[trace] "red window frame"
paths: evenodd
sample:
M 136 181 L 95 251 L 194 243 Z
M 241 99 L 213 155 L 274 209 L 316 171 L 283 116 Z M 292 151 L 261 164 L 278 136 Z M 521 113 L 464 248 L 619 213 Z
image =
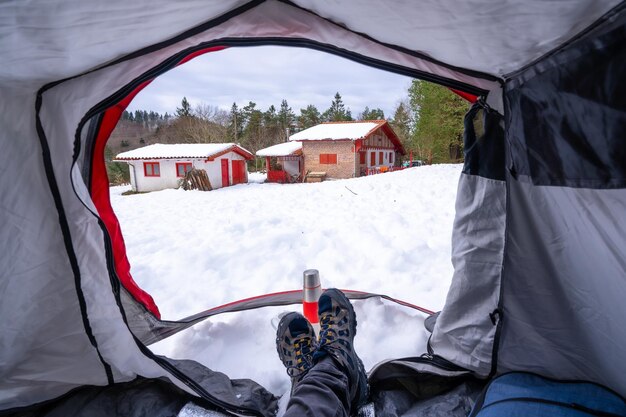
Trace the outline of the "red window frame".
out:
M 143 163 L 144 169 L 144 176 L 147 177 L 160 177 L 160 163 L 158 162 L 145 162 Z M 156 172 L 155 170 L 156 167 Z
M 192 163 L 188 162 L 183 162 L 179 163 L 176 163 L 176 176 L 181 178 L 185 176 L 187 172 L 191 170 L 192 168 Z M 179 167 L 183 166 L 183 175 L 180 175 Z
M 320 154 L 320 164 L 337 164 L 337 154 Z

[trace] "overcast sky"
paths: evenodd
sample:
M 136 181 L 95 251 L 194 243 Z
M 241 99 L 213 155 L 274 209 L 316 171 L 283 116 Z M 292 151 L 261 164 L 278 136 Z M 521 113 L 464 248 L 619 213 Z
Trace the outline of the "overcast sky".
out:
M 173 114 L 185 95 L 192 106 L 203 103 L 229 110 L 234 101 L 240 108 L 252 101 L 257 104 L 257 109 L 264 111 L 273 103 L 278 110 L 282 99 L 286 99 L 297 116 L 307 104 L 314 104 L 321 113 L 328 108 L 336 92 L 340 93 L 346 106 L 355 118 L 366 107 L 383 109 L 386 117 L 391 117 L 397 104 L 407 96 L 410 78 L 381 71 L 329 54 L 308 49 L 266 46 L 260 47 L 233 48 L 205 54 L 160 76 L 140 93 L 129 106 L 128 110 L 139 109 Z

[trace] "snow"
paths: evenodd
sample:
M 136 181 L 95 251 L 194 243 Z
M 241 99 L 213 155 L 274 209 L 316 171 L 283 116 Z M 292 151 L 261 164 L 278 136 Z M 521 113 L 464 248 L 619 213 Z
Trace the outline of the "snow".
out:
M 271 157 L 286 156 L 290 155 L 302 149 L 302 142 L 290 141 L 292 142 L 288 142 L 282 143 L 265 148 L 258 151 L 256 153 L 257 156 L 269 156 Z
M 207 144 L 155 144 L 118 154 L 115 158 L 120 160 L 133 159 L 151 159 L 174 158 L 206 158 L 223 152 L 238 145 L 231 143 L 211 143 Z M 247 149 L 245 152 L 250 153 Z
M 267 178 L 267 174 L 262 173 L 258 172 L 249 172 L 248 175 L 248 182 L 251 183 L 261 183 L 265 182 Z
M 310 268 L 319 269 L 323 286 L 383 293 L 435 311 L 442 308 L 451 279 L 451 236 L 457 183 L 461 165 L 434 165 L 354 179 L 308 184 L 242 184 L 209 192 L 173 190 L 122 196 L 127 187 L 111 187 L 111 200 L 122 227 L 134 279 L 155 298 L 164 319 L 179 319 L 221 304 L 261 294 L 301 288 L 303 271 Z M 172 357 L 193 359 L 232 378 L 252 378 L 279 396 L 289 391 L 290 381 L 276 353 L 273 321 L 283 311 L 300 310 L 300 306 L 266 308 L 214 317 L 150 347 L 156 353 Z M 355 346 L 367 369 L 385 359 L 420 355 L 426 351 L 427 332 L 423 328 L 424 313 L 377 299 L 354 301 L 359 326 Z M 250 174 L 251 179 L 262 182 L 263 174 Z
M 356 140 L 364 137 L 372 130 L 382 125 L 382 122 L 377 122 L 369 121 L 367 122 L 341 122 L 323 123 L 304 130 L 290 136 L 290 141 L 307 140 L 334 140 L 345 139 Z

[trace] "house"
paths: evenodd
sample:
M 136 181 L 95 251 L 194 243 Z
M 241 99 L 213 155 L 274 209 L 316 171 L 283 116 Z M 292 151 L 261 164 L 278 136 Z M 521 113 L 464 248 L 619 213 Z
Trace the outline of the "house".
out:
M 257 156 L 266 158 L 267 176 L 267 182 L 274 182 L 283 183 L 294 182 L 302 176 L 304 164 L 302 149 L 302 143 L 297 141 L 291 141 L 267 147 L 256 152 Z
M 393 170 L 400 166 L 400 156 L 407 154 L 399 139 L 386 120 L 370 120 L 368 121 L 332 122 L 319 124 L 290 136 L 290 142 L 301 142 L 304 162 L 303 171 L 309 175 L 313 174 L 317 177 L 338 178 L 348 178 L 355 177 Z
M 115 159 L 129 164 L 131 185 L 134 191 L 154 191 L 178 187 L 180 179 L 192 168 L 204 169 L 207 173 L 213 189 L 248 182 L 248 175 L 246 161 L 253 159 L 253 154 L 241 147 L 233 143 L 213 143 L 209 144 L 155 144 L 118 154 Z

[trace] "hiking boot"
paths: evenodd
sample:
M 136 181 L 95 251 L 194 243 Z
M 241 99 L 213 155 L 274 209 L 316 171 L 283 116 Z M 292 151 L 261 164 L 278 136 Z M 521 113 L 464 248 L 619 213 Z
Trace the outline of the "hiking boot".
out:
M 313 357 L 316 362 L 327 354 L 332 357 L 348 376 L 351 405 L 351 409 L 355 411 L 366 402 L 369 393 L 366 373 L 362 362 L 355 352 L 353 344 L 357 325 L 355 312 L 349 300 L 339 289 L 326 289 L 320 297 L 318 304 L 318 312 L 320 324 L 320 334 L 318 348 Z
M 278 325 L 277 330 L 276 346 L 279 357 L 286 368 L 287 374 L 291 377 L 292 387 L 292 391 L 296 383 L 300 381 L 313 365 L 313 361 L 312 357 L 316 347 L 316 338 L 314 330 L 308 320 L 302 314 L 295 312 L 291 312 L 282 317 Z

